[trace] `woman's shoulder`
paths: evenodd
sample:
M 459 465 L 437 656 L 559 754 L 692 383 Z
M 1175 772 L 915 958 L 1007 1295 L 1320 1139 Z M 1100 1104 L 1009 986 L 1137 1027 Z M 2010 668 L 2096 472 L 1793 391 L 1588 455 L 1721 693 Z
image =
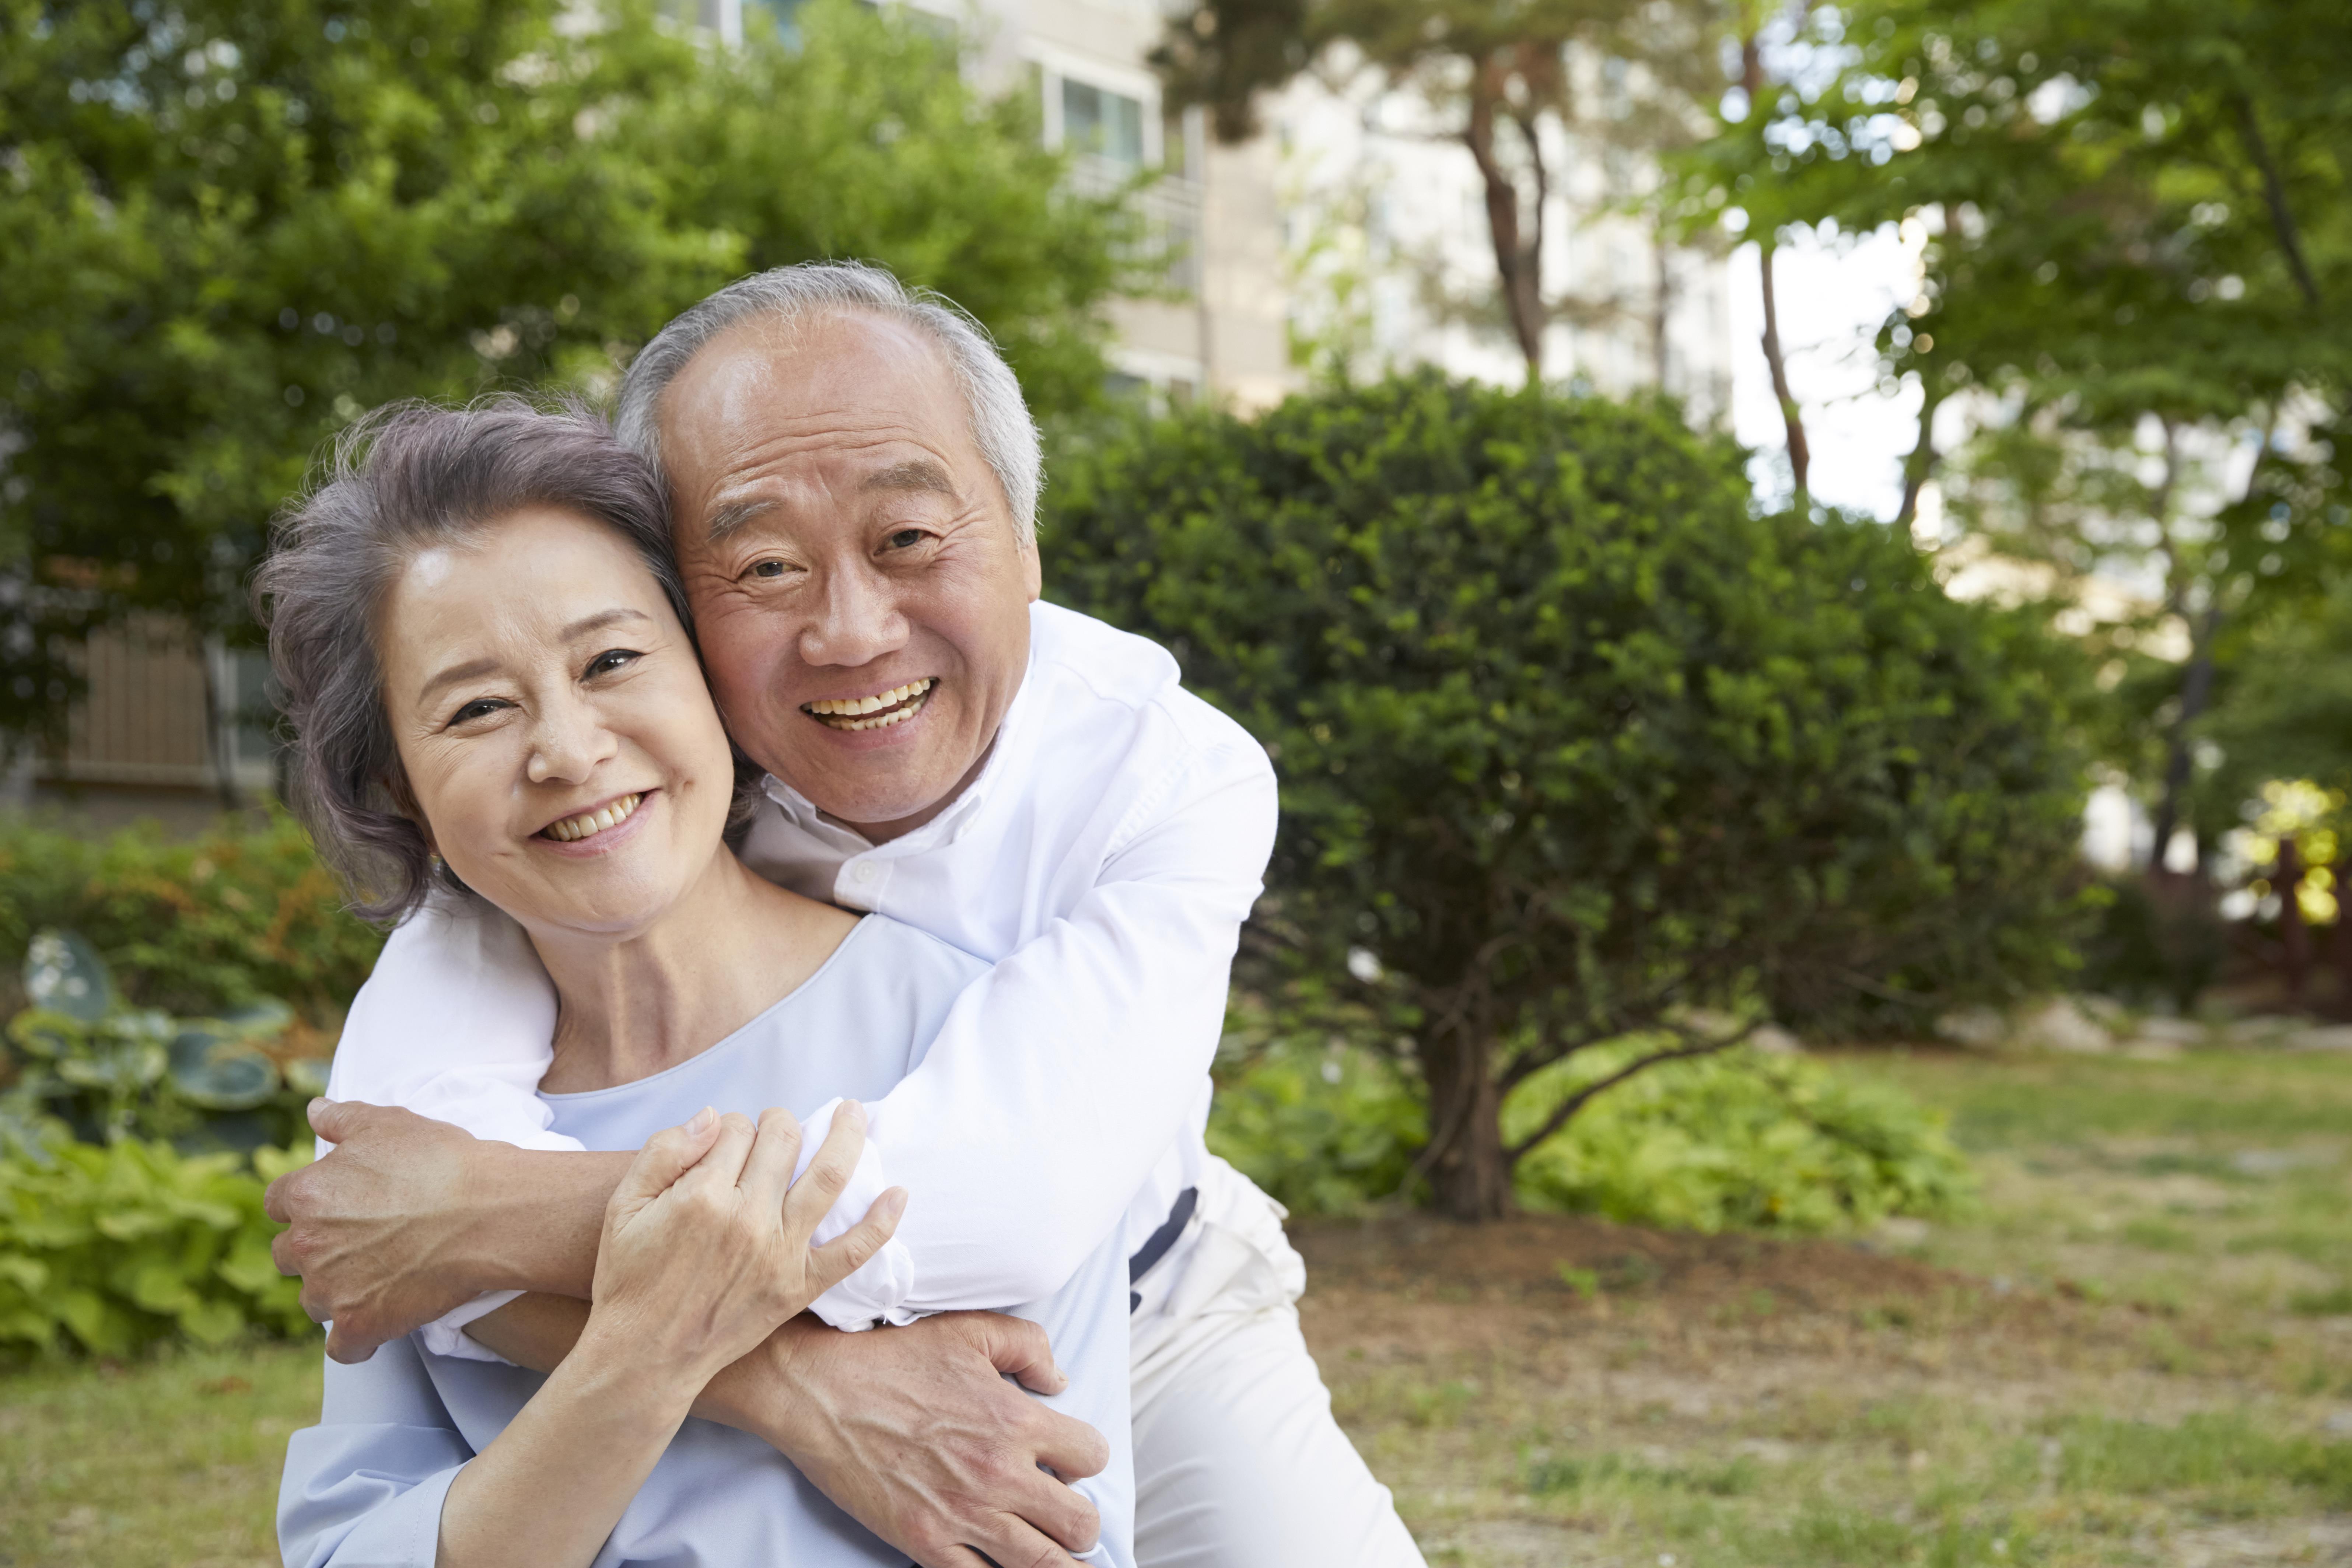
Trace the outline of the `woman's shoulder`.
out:
M 880 914 L 866 914 L 844 941 L 829 967 L 877 972 L 892 988 L 920 994 L 929 992 L 959 993 L 992 966 L 986 962 L 913 925 Z

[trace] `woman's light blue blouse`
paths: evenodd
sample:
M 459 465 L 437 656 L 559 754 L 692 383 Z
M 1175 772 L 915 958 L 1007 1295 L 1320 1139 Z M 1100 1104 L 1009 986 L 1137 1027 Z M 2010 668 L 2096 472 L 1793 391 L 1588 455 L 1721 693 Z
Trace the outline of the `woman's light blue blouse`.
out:
M 837 1095 L 877 1101 L 920 1060 L 957 995 L 987 967 L 978 960 L 905 924 L 868 915 L 815 975 L 751 1024 L 704 1053 L 652 1078 L 590 1093 L 546 1096 L 557 1130 L 598 1151 L 635 1150 L 652 1132 L 684 1122 L 705 1105 L 751 1114 L 773 1105 L 804 1114 Z M 436 1357 L 411 1338 L 389 1343 L 362 1365 L 327 1364 L 322 1423 L 292 1436 L 278 1508 L 280 1544 L 289 1568 L 423 1568 L 436 1562 L 442 1500 L 458 1470 L 499 1434 L 542 1383 L 541 1374 L 499 1363 Z M 735 1429 L 689 1418 L 627 1509 L 593 1568 L 657 1564 L 668 1568 L 901 1568 L 906 1560 L 833 1505 L 772 1447 Z M 1110 1444 L 1110 1467 L 1076 1486 L 1101 1512 L 1102 1544 L 1083 1560 L 1109 1568 L 1132 1568 L 1133 1485 L 1129 1437 L 1127 1268 L 1118 1237 L 1110 1237 L 1055 1297 L 1007 1309 L 1045 1327 L 1070 1388 L 1045 1403 L 1097 1427 Z

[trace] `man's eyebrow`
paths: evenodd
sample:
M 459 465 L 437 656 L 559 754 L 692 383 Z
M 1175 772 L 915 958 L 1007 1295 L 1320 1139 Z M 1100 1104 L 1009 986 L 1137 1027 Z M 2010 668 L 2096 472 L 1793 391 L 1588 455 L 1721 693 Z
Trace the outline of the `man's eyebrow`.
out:
M 939 464 L 929 459 L 917 458 L 895 464 L 871 474 L 861 482 L 860 490 L 870 491 L 889 489 L 930 491 L 954 498 L 958 493 L 946 470 Z
M 759 517 L 776 508 L 778 503 L 771 498 L 751 497 L 720 504 L 712 510 L 707 525 L 706 539 L 715 544 Z

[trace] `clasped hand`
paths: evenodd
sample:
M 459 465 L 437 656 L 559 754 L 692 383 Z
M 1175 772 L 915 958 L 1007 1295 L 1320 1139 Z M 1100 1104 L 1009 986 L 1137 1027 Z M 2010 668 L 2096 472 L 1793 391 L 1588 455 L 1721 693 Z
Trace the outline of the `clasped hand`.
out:
M 855 1102 L 846 1102 L 805 1174 L 793 1180 L 802 1142 L 800 1125 L 788 1112 L 772 1108 L 754 1124 L 741 1114 L 719 1115 L 707 1109 L 684 1126 L 656 1134 L 639 1152 L 607 1205 L 583 1345 L 638 1365 L 677 1372 L 694 1392 L 872 1257 L 892 1235 L 906 1201 L 901 1188 L 884 1194 L 855 1227 L 824 1247 L 811 1247 L 810 1237 L 846 1184 L 863 1144 L 865 1117 Z

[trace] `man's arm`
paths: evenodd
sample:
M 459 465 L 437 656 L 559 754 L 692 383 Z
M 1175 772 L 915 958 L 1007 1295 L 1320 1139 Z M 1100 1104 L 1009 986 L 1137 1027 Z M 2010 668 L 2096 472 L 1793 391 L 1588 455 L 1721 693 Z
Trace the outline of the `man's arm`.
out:
M 1038 1324 L 990 1312 L 932 1317 L 888 1332 L 845 1335 L 805 1315 L 783 1326 L 766 1343 L 715 1377 L 694 1405 L 694 1415 L 749 1432 L 787 1454 L 820 1489 L 878 1535 L 928 1568 L 968 1568 L 974 1550 L 994 1563 L 1076 1568 L 1071 1553 L 1092 1548 L 1101 1525 L 1093 1505 L 1061 1480 L 1098 1474 L 1109 1456 L 1100 1433 L 1021 1394 L 1006 1378 L 1041 1394 L 1057 1394 L 1067 1386 Z M 571 1351 L 588 1318 L 587 1304 L 567 1297 L 528 1294 L 471 1324 L 467 1331 L 510 1362 L 551 1373 Z
M 1231 963 L 1271 851 L 1276 816 L 1276 780 L 1264 752 L 1236 724 L 1212 715 L 1230 739 L 1195 751 L 1074 910 L 982 975 L 960 996 L 919 1066 L 870 1109 L 874 1138 L 892 1180 L 912 1194 L 898 1237 L 913 1258 L 913 1288 L 901 1300 L 873 1303 L 890 1317 L 1040 1300 L 1057 1290 L 1118 1221 L 1196 1105 L 1222 1031 Z

